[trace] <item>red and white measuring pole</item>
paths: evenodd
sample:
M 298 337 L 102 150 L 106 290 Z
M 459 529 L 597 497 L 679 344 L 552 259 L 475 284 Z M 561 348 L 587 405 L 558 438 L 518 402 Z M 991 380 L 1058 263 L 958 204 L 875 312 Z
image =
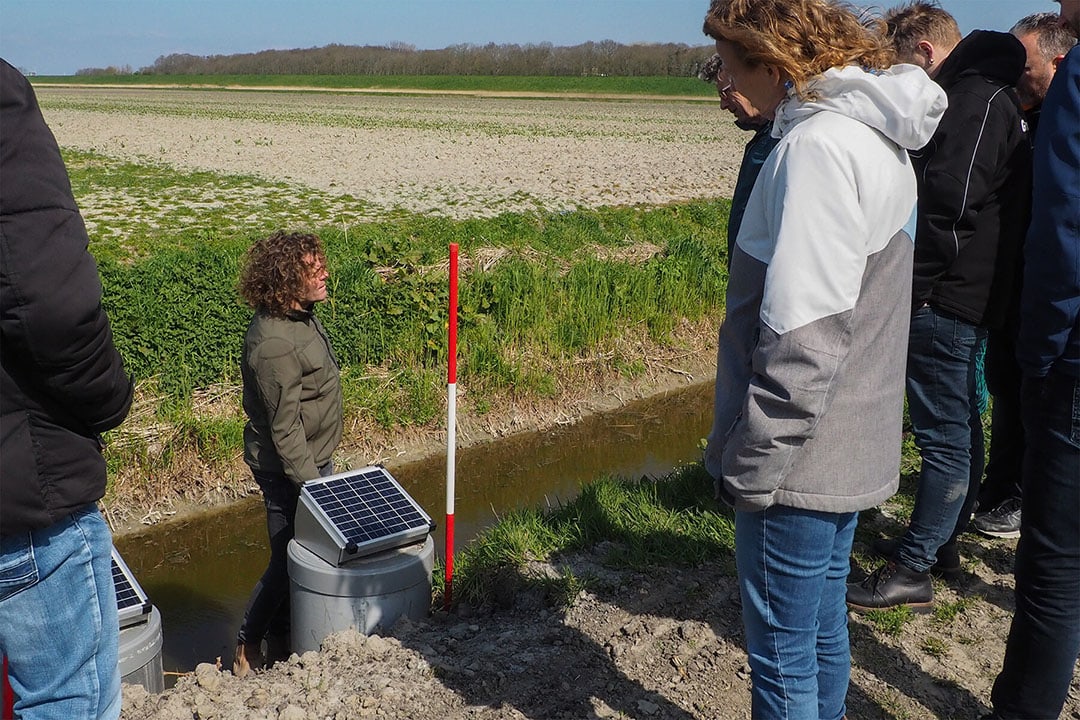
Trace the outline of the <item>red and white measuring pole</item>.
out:
M 447 480 L 446 485 L 445 578 L 444 609 L 449 610 L 452 602 L 454 542 L 455 481 L 456 453 L 456 380 L 457 320 L 458 282 L 458 245 L 453 242 L 450 246 L 448 346 L 448 406 L 447 429 Z

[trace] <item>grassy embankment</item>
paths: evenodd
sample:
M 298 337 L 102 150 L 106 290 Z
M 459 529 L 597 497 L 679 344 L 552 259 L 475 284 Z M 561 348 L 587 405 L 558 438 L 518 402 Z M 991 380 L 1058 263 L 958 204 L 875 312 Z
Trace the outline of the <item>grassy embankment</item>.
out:
M 446 76 L 440 75 L 418 76 L 394 75 L 364 76 L 346 75 L 95 75 L 91 76 L 36 76 L 31 79 L 35 84 L 126 85 L 157 85 L 213 87 L 305 87 L 330 90 L 353 90 L 368 89 L 381 90 L 560 94 L 698 96 L 715 101 L 715 89 L 693 77 L 591 77 L 504 76 Z
M 651 208 L 628 208 L 516 214 L 462 221 L 400 214 L 388 220 L 335 227 L 335 218 L 309 214 L 304 225 L 318 229 L 327 246 L 332 298 L 319 310 L 342 364 L 347 428 L 438 427 L 443 420 L 445 392 L 448 242 L 459 243 L 463 260 L 459 322 L 459 382 L 469 390 L 461 411 L 481 416 L 504 399 L 551 398 L 591 374 L 616 372 L 631 378 L 647 370 L 642 348 L 678 346 L 679 330 L 688 323 L 716 327 L 726 284 L 723 234 L 729 202 L 722 200 Z M 203 193 L 209 185 L 220 203 L 194 210 L 181 203 L 158 202 L 152 222 L 131 221 L 135 211 L 98 212 L 92 217 L 91 250 L 98 259 L 116 344 L 139 384 L 135 411 L 124 426 L 110 434 L 107 454 L 113 485 L 128 501 L 182 492 L 204 476 L 221 477 L 236 468 L 242 448 L 243 414 L 239 405 L 238 354 L 250 313 L 237 299 L 235 284 L 242 256 L 251 240 L 280 226 L 295 227 L 293 208 L 317 208 L 326 198 L 315 190 L 304 196 L 270 187 L 251 208 L 245 190 L 267 182 L 252 178 L 181 172 L 161 166 L 125 163 L 89 153 L 67 152 L 66 157 L 77 198 L 136 188 L 148 200 Z

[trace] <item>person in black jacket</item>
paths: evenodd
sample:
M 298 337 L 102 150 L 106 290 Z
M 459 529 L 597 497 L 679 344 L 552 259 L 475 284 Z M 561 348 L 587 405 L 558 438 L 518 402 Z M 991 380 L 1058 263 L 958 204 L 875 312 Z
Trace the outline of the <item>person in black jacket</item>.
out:
M 30 84 L 12 65 L 0 60 L 0 651 L 9 659 L 9 678 L 17 698 L 15 716 L 25 718 L 117 718 L 120 711 L 117 607 L 111 572 L 111 534 L 96 505 L 106 490 L 106 471 L 101 433 L 120 424 L 131 406 L 133 387 L 112 340 L 109 322 L 102 308 L 102 289 L 95 261 L 87 251 L 88 239 L 56 141 L 43 118 Z
M 1019 537 L 1022 507 L 1021 470 L 1025 444 L 1020 405 L 1021 371 L 1016 358 L 1016 338 L 1019 326 L 1020 287 L 1022 283 L 1023 263 L 1018 261 L 1015 266 L 1015 281 L 1011 299 L 1002 326 L 990 332 L 987 344 L 985 371 L 988 390 L 993 397 L 991 420 L 991 440 L 985 476 L 979 489 L 976 514 L 971 523 L 973 528 L 984 535 L 1007 538 Z M 1069 29 L 1062 26 L 1056 13 L 1046 12 L 1026 16 L 1009 29 L 1024 45 L 1027 57 L 1026 69 L 1015 87 L 1029 128 L 1029 137 L 1034 147 L 1042 103 L 1057 68 L 1076 42 Z
M 985 347 L 987 331 L 1002 324 L 1015 279 L 1015 268 L 1030 212 L 1031 148 L 1019 100 L 1013 87 L 1025 69 L 1025 47 L 1011 34 L 976 30 L 961 40 L 955 19 L 935 5 L 917 1 L 885 15 L 900 60 L 921 65 L 947 93 L 949 105 L 930 144 L 911 154 L 919 183 L 919 194 L 906 389 L 913 432 L 922 461 L 914 508 L 906 533 L 898 540 L 879 541 L 874 549 L 889 561 L 860 583 L 849 585 L 848 604 L 859 611 L 904 604 L 920 610 L 932 606 L 931 568 L 946 575 L 961 570 L 956 539 L 968 524 L 983 470 L 983 435 L 976 389 L 976 359 Z

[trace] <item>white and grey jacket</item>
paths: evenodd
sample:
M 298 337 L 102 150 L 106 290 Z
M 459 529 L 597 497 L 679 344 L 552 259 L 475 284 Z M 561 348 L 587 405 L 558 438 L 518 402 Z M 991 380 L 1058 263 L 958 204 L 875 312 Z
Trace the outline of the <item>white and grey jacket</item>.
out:
M 898 487 L 904 374 L 909 321 L 917 183 L 906 150 L 922 147 L 931 137 L 946 106 L 945 94 L 918 67 L 899 65 L 877 74 L 854 67 L 830 70 L 809 83 L 804 100 L 791 93 L 777 108 L 773 131 L 781 139 L 763 167 L 749 199 L 733 254 L 727 297 L 727 316 L 719 334 L 714 423 L 704 457 L 707 469 L 739 510 L 756 511 L 775 504 L 828 512 L 850 512 L 871 507 L 890 497 Z

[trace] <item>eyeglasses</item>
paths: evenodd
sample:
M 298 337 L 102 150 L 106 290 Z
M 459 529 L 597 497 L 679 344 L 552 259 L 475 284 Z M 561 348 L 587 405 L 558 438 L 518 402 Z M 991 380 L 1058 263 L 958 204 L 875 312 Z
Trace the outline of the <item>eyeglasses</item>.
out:
M 729 97 L 734 91 L 733 83 L 729 82 L 728 84 L 723 87 L 718 89 L 718 93 L 720 97 L 725 98 Z

